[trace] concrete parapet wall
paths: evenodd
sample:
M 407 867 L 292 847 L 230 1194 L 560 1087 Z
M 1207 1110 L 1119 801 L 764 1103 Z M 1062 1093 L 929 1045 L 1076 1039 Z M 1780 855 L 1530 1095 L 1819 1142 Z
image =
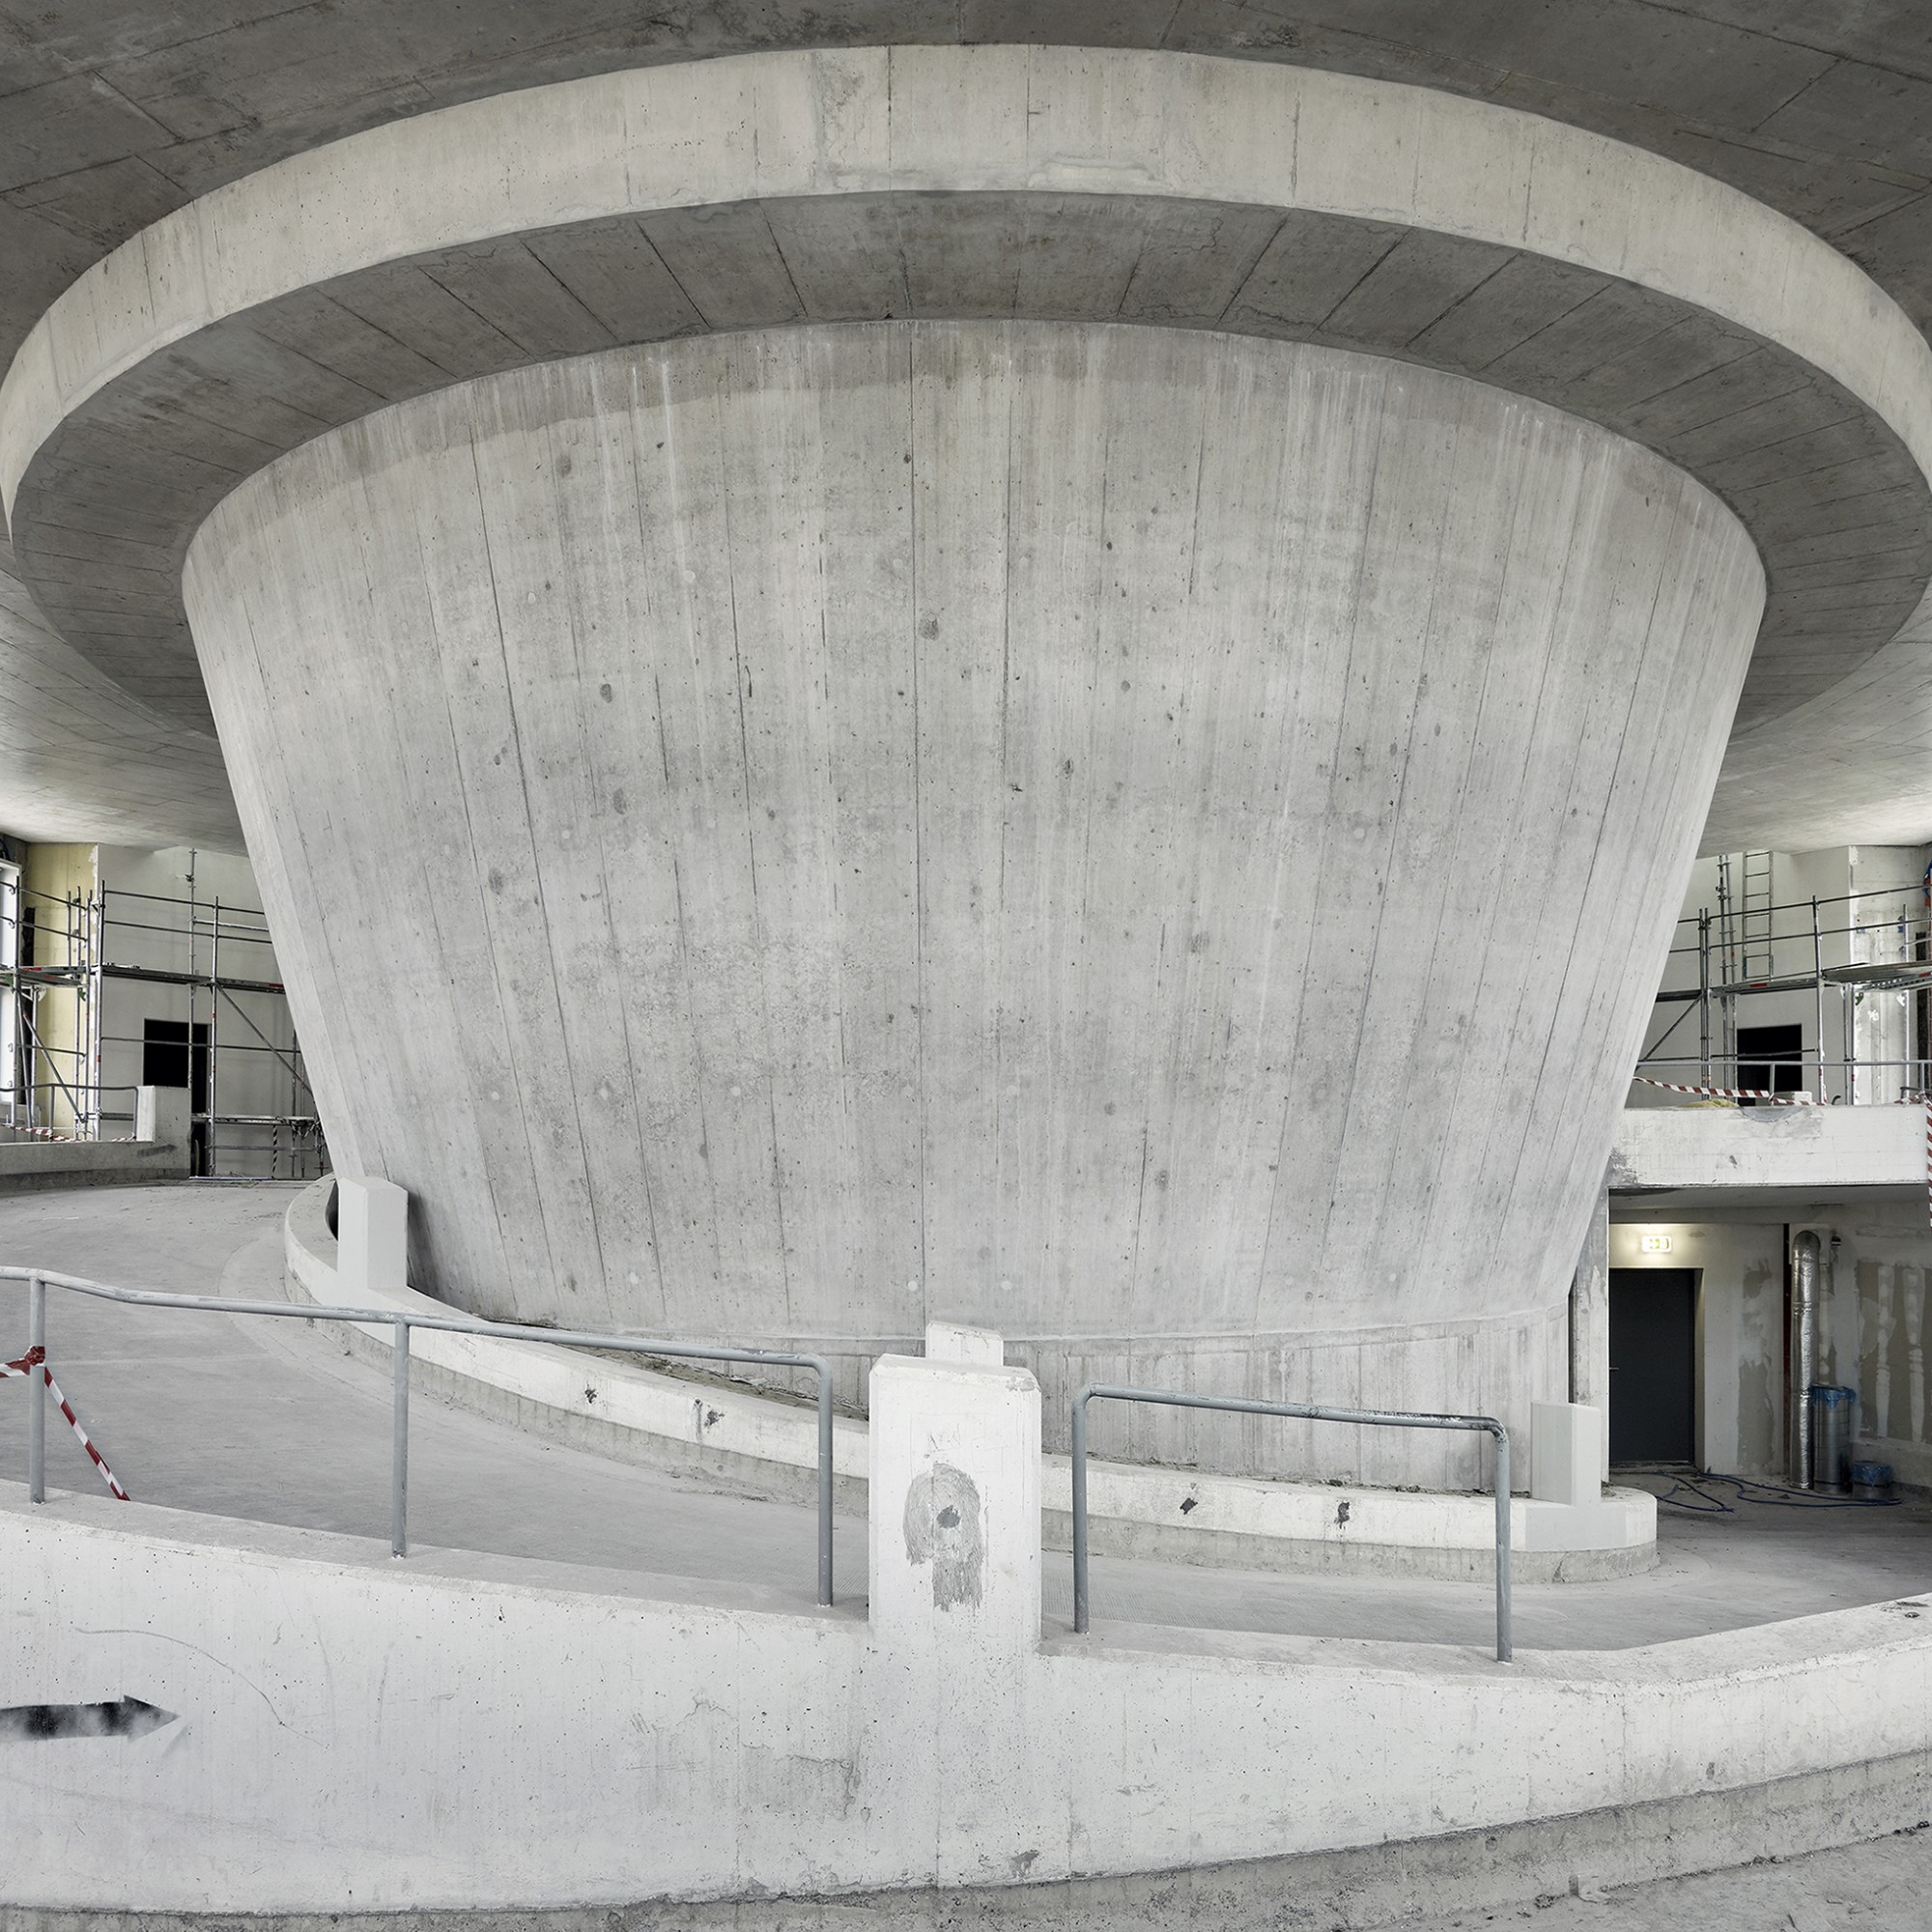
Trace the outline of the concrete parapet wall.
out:
M 1211 1928 L 1211 1932 L 1342 1932 L 1391 1925 L 1439 1911 L 1448 1897 L 1466 1913 L 1537 1905 L 1663 1876 L 1716 1871 L 1921 1830 L 1932 1751 L 1922 1750 L 1751 1787 L 1616 1805 L 1546 1819 L 1370 1846 L 1123 1877 L 826 1896 L 638 1903 L 610 1907 L 374 1911 L 355 1914 L 273 1913 L 251 1917 L 242 1932 L 958 1932 L 962 1925 L 991 1922 L 1005 1932 L 1120 1932 L 1126 1925 Z M 205 1914 L 0 1906 L 0 1932 L 210 1932 Z
M 186 1144 L 133 1141 L 92 1142 L 19 1140 L 0 1142 L 0 1194 L 99 1185 L 116 1185 L 185 1179 L 190 1171 Z
M 1609 1170 L 1611 1191 L 1710 1187 L 1804 1187 L 1824 1190 L 1874 1186 L 1924 1186 L 1927 1175 L 1926 1114 L 1922 1105 L 1884 1106 L 1644 1106 L 1626 1109 L 1619 1124 Z M 1677 1218 L 1690 1218 L 1680 1207 Z
M 591 1356 L 528 1343 L 422 1330 L 412 1339 L 412 1375 L 422 1386 L 481 1413 L 623 1461 L 653 1467 L 696 1470 L 731 1488 L 803 1501 L 816 1494 L 815 1411 L 708 1373 L 658 1372 L 632 1358 Z M 1096 1458 L 1089 1462 L 1093 1546 L 1098 1553 L 1230 1567 L 1483 1579 L 1493 1577 L 1493 1510 L 1490 1496 L 1228 1477 L 1198 1469 L 1129 1464 Z M 1578 1507 L 1527 1495 L 1514 1500 L 1512 1530 L 1518 1577 L 1522 1581 L 1581 1581 L 1646 1571 L 1656 1564 L 1656 1499 L 1641 1490 L 1614 1489 Z M 446 1307 L 409 1288 L 379 1288 L 345 1280 L 324 1214 L 330 1181 L 322 1181 L 292 1202 L 284 1222 L 285 1279 L 295 1295 L 324 1304 L 439 1314 Z M 835 1418 L 835 1480 L 840 1508 L 865 1510 L 869 1450 L 866 1420 Z M 1042 1457 L 1042 1532 L 1045 1548 L 1070 1548 L 1070 1468 L 1065 1455 Z M 391 1328 L 346 1329 L 352 1351 L 373 1360 L 389 1359 Z
M 868 1620 L 756 1592 L 444 1553 L 395 1561 L 368 1542 L 215 1520 L 69 1496 L 38 1510 L 0 1485 L 1 1643 L 12 1699 L 48 1705 L 139 1699 L 160 1715 L 145 1734 L 13 1742 L 0 1757 L 10 1897 L 18 1908 L 281 1913 L 628 1905 L 634 1901 L 893 1894 L 888 1909 L 921 1912 L 944 1887 L 1025 1911 L 1101 1886 L 1116 1905 L 1147 1900 L 1149 1880 L 1254 1922 L 1270 1870 L 1234 1866 L 1396 1845 L 1407 1869 L 1430 1865 L 1429 1842 L 1585 1817 L 1575 1865 L 1626 1878 L 1680 1868 L 1670 1821 L 1699 1823 L 1689 1857 L 1718 1839 L 1755 1848 L 1762 1788 L 1796 1779 L 1799 1841 L 1886 1828 L 1908 1799 L 1882 1762 L 1920 1751 L 1932 1672 L 1932 1618 L 1919 1599 L 1638 1650 L 1525 1654 L 1507 1666 L 1475 1650 L 1098 1625 L 1087 1638 L 1039 1625 L 1036 1390 L 1023 1370 L 899 1358 L 875 1373 Z

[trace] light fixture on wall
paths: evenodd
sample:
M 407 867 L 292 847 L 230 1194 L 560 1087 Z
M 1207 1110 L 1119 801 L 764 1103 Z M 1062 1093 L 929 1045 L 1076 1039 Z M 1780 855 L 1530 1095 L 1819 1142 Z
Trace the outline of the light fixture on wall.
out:
M 1673 1240 L 1671 1235 L 1652 1233 L 1640 1236 L 1640 1251 L 1646 1255 L 1667 1255 L 1673 1251 Z

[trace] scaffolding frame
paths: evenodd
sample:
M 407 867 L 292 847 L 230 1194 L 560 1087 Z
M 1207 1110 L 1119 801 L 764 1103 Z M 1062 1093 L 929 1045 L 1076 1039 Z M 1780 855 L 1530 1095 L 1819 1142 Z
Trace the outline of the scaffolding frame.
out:
M 58 933 L 66 958 L 61 965 L 0 965 L 0 993 L 15 1001 L 12 1065 L 0 1070 L 0 1103 L 8 1127 L 48 1133 L 56 1094 L 66 1101 L 74 1139 L 99 1140 L 108 1123 L 133 1125 L 134 1084 L 103 1084 L 103 1049 L 109 1045 L 146 1048 L 146 1037 L 105 1033 L 103 988 L 108 980 L 185 987 L 189 991 L 186 1054 L 191 1095 L 196 1052 L 206 1054 L 207 1105 L 192 1109 L 196 1174 L 207 1179 L 311 1179 L 328 1171 L 326 1142 L 293 1026 L 286 1049 L 270 1039 L 237 997 L 245 993 L 287 1000 L 281 980 L 223 971 L 222 948 L 271 948 L 265 915 L 257 908 L 198 898 L 191 878 L 186 895 L 152 894 L 99 884 L 92 895 L 57 895 L 17 883 L 13 955 L 17 963 L 31 899 L 37 953 L 41 932 Z M 287 1078 L 287 1107 L 268 1113 L 222 1112 L 220 1100 L 222 1059 L 242 1054 L 270 1056 Z M 186 970 L 146 966 L 109 958 L 109 933 L 154 933 L 187 946 Z M 38 1017 L 41 1001 L 54 987 L 77 994 L 72 1044 L 49 1044 Z M 227 1154 L 266 1152 L 268 1174 L 223 1173 L 223 1128 L 267 1130 L 266 1150 L 226 1142 Z M 184 911 L 180 923 L 114 914 L 113 903 Z M 127 1111 L 103 1106 L 106 1094 L 128 1094 Z M 253 1039 L 237 1037 L 232 1021 L 239 1019 Z M 43 907 L 59 912 L 58 923 L 39 917 Z M 195 1041 L 196 1024 L 206 1025 L 206 1042 Z M 224 1038 L 224 1008 L 232 1020 Z
M 1697 1068 L 1697 1085 L 1739 1088 L 1738 1002 L 1760 995 L 1812 992 L 1814 1047 L 1796 1058 L 1757 1051 L 1747 1055 L 1751 1065 L 1800 1069 L 1801 1087 L 1822 1104 L 1888 1104 L 1923 1097 L 1932 1088 L 1932 890 L 1926 881 L 1787 902 L 1737 903 L 1727 857 L 1719 857 L 1717 912 L 1708 907 L 1678 920 L 1678 932 L 1692 928 L 1689 941 L 1673 945 L 1666 959 L 1697 958 L 1697 985 L 1659 990 L 1656 1005 L 1687 1007 L 1638 1057 L 1636 1070 Z M 1859 1004 L 1867 993 L 1914 992 L 1906 1020 L 1906 1055 L 1900 1058 L 1859 1056 L 1855 1024 Z M 1843 940 L 1847 954 L 1857 952 L 1862 939 L 1879 933 L 1894 937 L 1902 957 L 1826 965 L 1827 943 Z M 1890 1068 L 1898 1075 L 1896 1094 L 1862 1103 L 1859 1076 Z M 1661 1053 L 1694 1008 L 1700 1037 L 1696 1055 Z M 1827 1054 L 1827 990 L 1838 995 L 1841 1051 L 1836 1059 Z M 1809 967 L 1781 973 L 1773 970 L 1779 947 L 1809 951 Z M 1861 916 L 1875 901 L 1892 902 L 1875 920 Z M 1761 958 L 1764 971 L 1747 970 Z M 1779 930 L 1779 915 L 1793 915 Z

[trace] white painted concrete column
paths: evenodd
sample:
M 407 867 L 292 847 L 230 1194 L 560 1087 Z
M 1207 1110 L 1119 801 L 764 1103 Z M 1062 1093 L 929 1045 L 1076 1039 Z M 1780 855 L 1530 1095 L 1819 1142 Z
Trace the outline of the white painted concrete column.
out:
M 899 1794 L 904 1810 L 890 1822 L 911 1867 L 930 1870 L 941 1885 L 1012 1877 L 1038 1844 L 1039 1803 L 1020 1768 L 1042 1756 L 1028 1747 L 1036 1674 L 1024 1666 L 1038 1641 L 1040 1609 L 1040 1393 L 1031 1373 L 999 1364 L 1000 1338 L 986 1331 L 934 1328 L 927 1341 L 955 1350 L 952 1357 L 883 1356 L 870 1372 L 869 1610 L 879 1674 L 874 1733 L 875 1789 Z
M 186 1088 L 145 1086 L 137 1088 L 135 1140 L 143 1142 L 156 1142 L 186 1149 L 191 1135 L 190 1094 Z
M 1606 1455 L 1603 1413 L 1586 1404 L 1532 1404 L 1530 1495 L 1535 1500 L 1573 1506 L 1595 1505 L 1601 1501 L 1602 1467 Z
M 399 1294 L 407 1286 L 407 1231 L 409 1195 L 404 1188 L 378 1178 L 341 1176 L 337 1183 L 338 1277 L 341 1289 L 353 1305 L 370 1294 Z

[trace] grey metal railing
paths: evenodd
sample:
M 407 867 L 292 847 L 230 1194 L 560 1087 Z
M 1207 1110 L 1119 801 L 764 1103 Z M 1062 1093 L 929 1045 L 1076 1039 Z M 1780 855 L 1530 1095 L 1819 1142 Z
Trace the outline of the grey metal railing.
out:
M 1509 1435 L 1502 1422 L 1484 1416 L 1342 1408 L 1110 1385 L 1086 1385 L 1073 1396 L 1071 1417 L 1072 1539 L 1075 1632 L 1089 1631 L 1089 1540 L 1087 1485 L 1087 1406 L 1096 1399 L 1342 1423 L 1487 1433 L 1495 1440 L 1492 1481 L 1495 1521 L 1496 1659 L 1511 1662 L 1511 1508 Z
M 834 1601 L 833 1510 L 834 1494 L 833 1375 L 830 1362 L 820 1355 L 666 1342 L 653 1338 L 490 1322 L 470 1318 L 288 1303 L 248 1301 L 118 1288 L 44 1270 L 0 1265 L 0 1279 L 28 1283 L 30 1350 L 46 1350 L 46 1291 L 49 1286 L 123 1304 L 211 1313 L 342 1322 L 365 1328 L 393 1329 L 391 1537 L 393 1555 L 408 1555 L 408 1467 L 410 1333 L 416 1329 L 606 1350 L 654 1357 L 810 1368 L 817 1374 L 817 1601 L 828 1607 Z M 44 1502 L 44 1385 L 42 1376 L 32 1376 L 28 1424 L 28 1484 L 31 1502 Z

